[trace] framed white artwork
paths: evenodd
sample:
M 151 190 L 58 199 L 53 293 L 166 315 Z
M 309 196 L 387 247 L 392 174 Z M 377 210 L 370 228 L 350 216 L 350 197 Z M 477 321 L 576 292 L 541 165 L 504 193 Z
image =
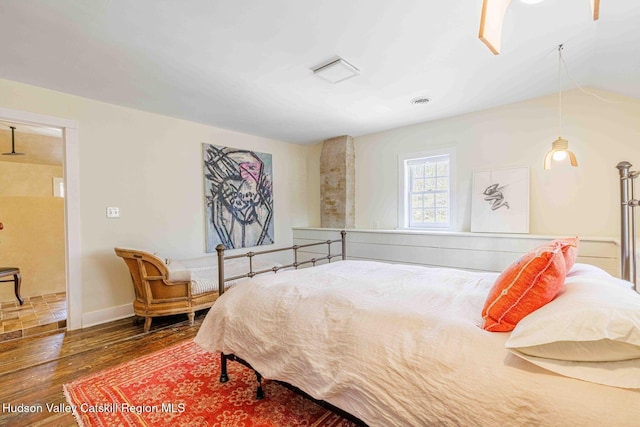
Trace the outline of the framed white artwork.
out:
M 529 233 L 529 167 L 524 167 L 479 171 L 473 172 L 471 223 L 471 232 L 522 233 Z

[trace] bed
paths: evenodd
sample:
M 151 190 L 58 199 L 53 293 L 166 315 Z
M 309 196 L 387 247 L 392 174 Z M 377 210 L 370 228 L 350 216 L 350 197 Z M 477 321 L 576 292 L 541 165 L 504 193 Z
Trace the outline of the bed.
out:
M 342 259 L 311 268 L 295 269 L 236 282 L 212 307 L 194 340 L 205 349 L 222 354 L 223 361 L 239 359 L 264 377 L 290 384 L 312 397 L 348 413 L 358 422 L 371 426 L 481 426 L 512 425 L 517 426 L 640 425 L 640 296 L 629 281 L 615 278 L 599 268 L 585 264 L 574 264 L 578 239 L 553 240 L 522 257 L 502 273 L 491 273 Z M 513 303 L 498 317 L 491 311 L 504 296 L 512 294 L 513 279 L 532 273 L 527 269 L 538 262 L 545 274 L 535 273 L 529 281 L 541 284 L 534 292 L 547 293 L 554 285 L 557 289 L 550 299 L 516 320 L 511 319 Z M 496 286 L 508 279 L 508 292 Z

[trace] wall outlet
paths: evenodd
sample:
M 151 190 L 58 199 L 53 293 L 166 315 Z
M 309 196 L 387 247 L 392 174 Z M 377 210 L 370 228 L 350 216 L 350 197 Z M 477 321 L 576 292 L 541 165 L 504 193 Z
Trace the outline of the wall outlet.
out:
M 107 218 L 120 218 L 119 207 L 107 207 L 106 210 L 106 214 Z

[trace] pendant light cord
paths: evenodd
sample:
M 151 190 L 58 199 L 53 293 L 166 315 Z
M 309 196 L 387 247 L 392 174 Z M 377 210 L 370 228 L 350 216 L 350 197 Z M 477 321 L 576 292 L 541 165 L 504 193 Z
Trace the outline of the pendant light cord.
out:
M 573 77 L 569 71 L 569 69 L 563 57 L 561 52 L 563 49 L 564 44 L 560 44 L 558 48 L 560 61 L 569 80 L 572 83 L 582 92 L 591 96 L 599 100 L 604 102 L 614 104 L 618 104 L 622 102 L 614 100 L 607 99 L 582 87 Z
M 559 59 L 558 64 L 558 68 L 559 96 L 558 95 L 559 101 L 559 110 L 558 108 L 559 116 L 559 137 L 563 136 L 562 135 L 562 61 L 562 54 L 563 46 L 561 43 L 558 48 Z

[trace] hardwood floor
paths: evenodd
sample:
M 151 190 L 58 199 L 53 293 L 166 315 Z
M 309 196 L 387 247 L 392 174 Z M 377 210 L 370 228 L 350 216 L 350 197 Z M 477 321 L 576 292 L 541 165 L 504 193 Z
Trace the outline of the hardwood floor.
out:
M 69 413 L 47 412 L 47 404 L 57 405 L 66 403 L 62 387 L 66 383 L 87 374 L 94 373 L 194 337 L 204 317 L 205 312 L 198 312 L 194 326 L 189 326 L 186 315 L 154 319 L 151 331 L 144 333 L 142 323 L 134 324 L 134 317 L 75 331 L 59 331 L 0 343 L 0 426 L 76 426 L 75 418 Z M 42 412 L 16 412 L 18 406 L 42 408 Z

